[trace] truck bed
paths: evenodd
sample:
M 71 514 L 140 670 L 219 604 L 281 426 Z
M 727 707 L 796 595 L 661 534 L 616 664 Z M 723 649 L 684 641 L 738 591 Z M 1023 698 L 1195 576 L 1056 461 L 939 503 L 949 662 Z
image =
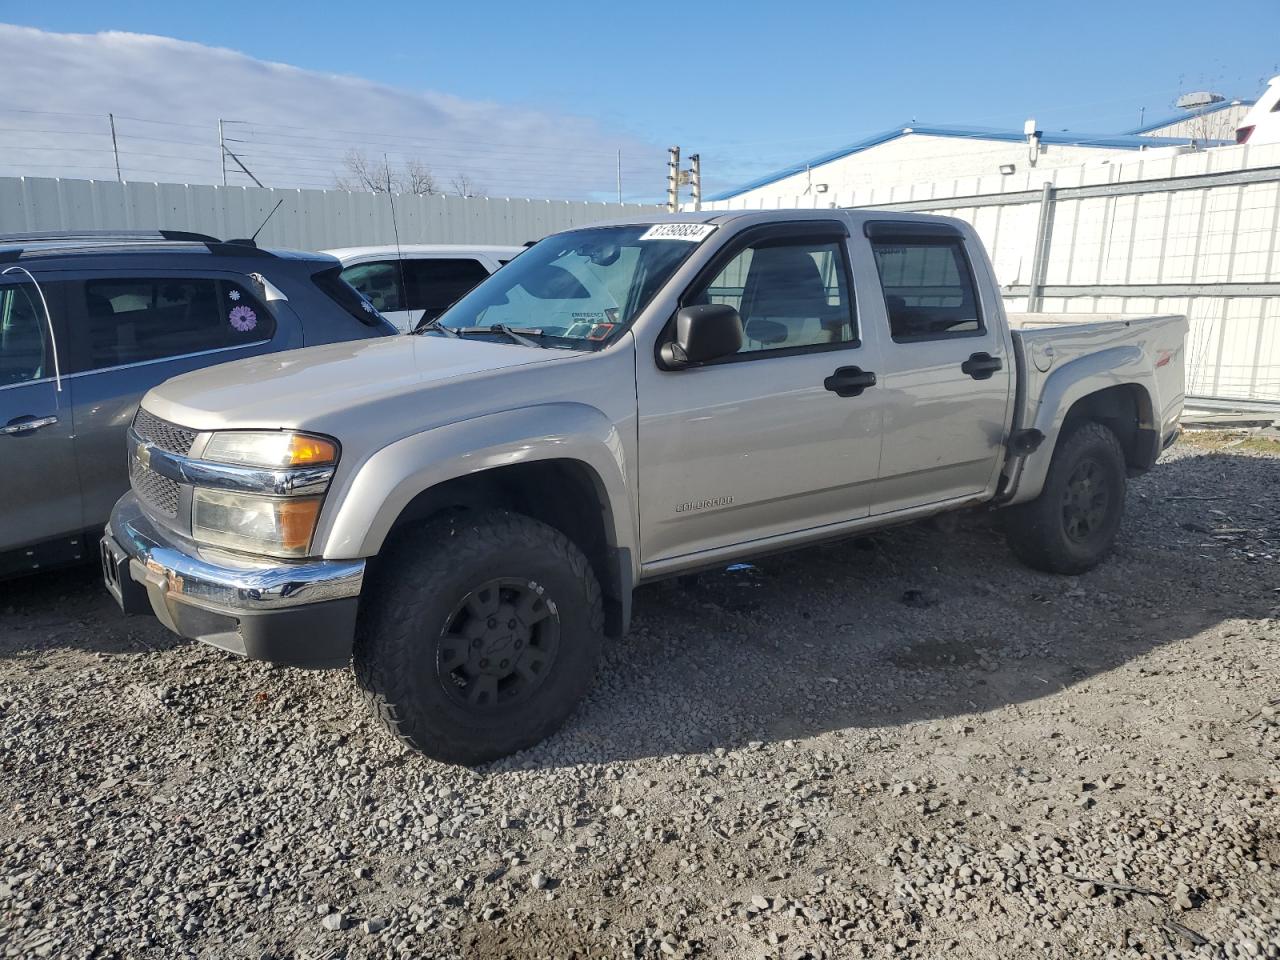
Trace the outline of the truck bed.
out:
M 1012 313 L 1007 315 L 1020 372 L 1015 425 L 1026 426 L 1034 424 L 1047 392 L 1052 393 L 1050 381 L 1054 374 L 1073 362 L 1094 363 L 1108 367 L 1108 376 L 1120 385 L 1132 378 L 1134 383 L 1155 376 L 1151 427 L 1166 436 L 1175 431 L 1184 396 L 1184 344 L 1189 322 L 1183 315 L 1155 315 Z

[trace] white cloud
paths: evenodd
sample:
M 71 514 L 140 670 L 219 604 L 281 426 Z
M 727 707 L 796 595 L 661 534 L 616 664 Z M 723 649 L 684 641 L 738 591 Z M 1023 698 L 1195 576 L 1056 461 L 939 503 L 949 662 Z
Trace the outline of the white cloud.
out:
M 461 173 L 490 195 L 606 199 L 616 197 L 616 150 L 622 150 L 624 192 L 628 199 L 652 199 L 662 193 L 665 157 L 662 149 L 604 129 L 592 120 L 473 100 L 433 91 L 409 92 L 348 75 L 323 73 L 261 60 L 230 50 L 157 36 L 126 33 L 61 34 L 0 23 L 0 175 L 116 178 L 107 113 L 115 114 L 124 179 L 214 183 L 222 180 L 217 119 L 225 117 L 228 145 L 266 186 L 332 187 L 346 151 L 355 147 L 379 162 L 385 151 L 393 169 L 414 158 L 427 166 L 444 189 Z M 228 161 L 233 184 L 250 182 Z

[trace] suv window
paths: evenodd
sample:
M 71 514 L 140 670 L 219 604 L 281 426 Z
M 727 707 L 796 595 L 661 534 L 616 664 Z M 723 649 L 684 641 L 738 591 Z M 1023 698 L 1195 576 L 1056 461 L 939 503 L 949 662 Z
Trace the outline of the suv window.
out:
M 857 339 L 853 308 L 841 246 L 839 242 L 811 240 L 783 242 L 765 240 L 747 247 L 734 256 L 702 292 L 687 300 L 685 304 L 722 303 L 733 305 L 741 315 L 745 337 L 740 353 L 768 351 L 851 343 Z
M 342 270 L 342 277 L 372 302 L 379 311 L 423 311 L 427 320 L 436 317 L 447 307 L 488 276 L 488 271 L 476 260 L 468 258 L 407 258 L 401 263 L 391 260 L 352 265 Z M 401 295 L 400 269 L 404 271 L 404 296 Z
M 85 343 L 87 369 L 100 369 L 270 340 L 276 331 L 274 317 L 244 286 L 220 279 L 200 278 L 105 278 L 86 281 L 83 288 L 87 327 Z
M 488 276 L 488 271 L 477 260 L 464 258 L 454 259 L 433 258 L 407 261 L 405 265 L 410 310 L 423 310 L 425 319 L 433 319 L 441 314 L 449 306 Z
M 874 240 L 872 246 L 884 295 L 892 338 L 898 342 L 944 339 L 955 336 L 972 336 L 983 332 L 973 279 L 961 239 L 902 239 Z
M 408 309 L 401 306 L 403 299 L 400 292 L 399 266 L 393 261 L 380 261 L 378 262 L 356 264 L 342 269 L 341 277 L 369 301 L 379 312 L 388 312 Z
M 42 306 L 38 303 L 38 295 L 26 284 L 0 285 L 0 388 L 44 378 L 52 373 L 51 367 L 47 369 L 45 322 Z

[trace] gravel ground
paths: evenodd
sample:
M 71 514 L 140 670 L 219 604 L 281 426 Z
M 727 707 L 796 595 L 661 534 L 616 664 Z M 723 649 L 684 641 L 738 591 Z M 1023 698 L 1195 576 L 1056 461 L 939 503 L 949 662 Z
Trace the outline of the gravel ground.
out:
M 12 957 L 536 958 L 1153 957 L 1280 957 L 1280 446 L 1203 436 L 1177 445 L 1153 473 L 1133 483 L 1117 557 L 1083 578 L 1052 578 L 1018 566 L 985 516 L 903 529 L 638 593 L 634 632 L 609 647 L 594 693 L 556 738 L 524 754 L 476 771 L 446 767 L 403 752 L 363 714 L 350 675 L 269 668 L 168 636 L 154 621 L 119 616 L 89 569 L 0 585 L 0 955 Z

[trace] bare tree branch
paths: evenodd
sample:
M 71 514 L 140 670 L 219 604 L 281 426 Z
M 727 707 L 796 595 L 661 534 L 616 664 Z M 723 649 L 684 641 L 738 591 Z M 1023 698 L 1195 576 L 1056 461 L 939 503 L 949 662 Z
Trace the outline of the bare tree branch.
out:
M 472 179 L 465 173 L 459 173 L 451 179 L 450 184 L 453 190 L 458 196 L 465 197 L 481 196 L 485 195 L 485 188 Z
M 339 189 L 362 192 L 386 193 L 393 192 L 402 192 L 399 178 L 394 175 L 385 160 L 379 161 L 371 161 L 362 153 L 352 148 L 343 159 L 346 175 L 340 175 L 335 178 L 335 183 Z
M 406 173 L 410 192 L 416 195 L 432 195 L 439 192 L 434 176 L 426 165 L 416 159 L 411 159 L 406 165 Z
M 360 192 L 387 193 L 408 193 L 416 195 L 432 195 L 440 192 L 433 173 L 423 162 L 415 158 L 408 159 L 402 170 L 393 169 L 385 159 L 371 160 L 358 150 L 352 148 L 343 159 L 345 173 L 335 176 L 336 189 Z

